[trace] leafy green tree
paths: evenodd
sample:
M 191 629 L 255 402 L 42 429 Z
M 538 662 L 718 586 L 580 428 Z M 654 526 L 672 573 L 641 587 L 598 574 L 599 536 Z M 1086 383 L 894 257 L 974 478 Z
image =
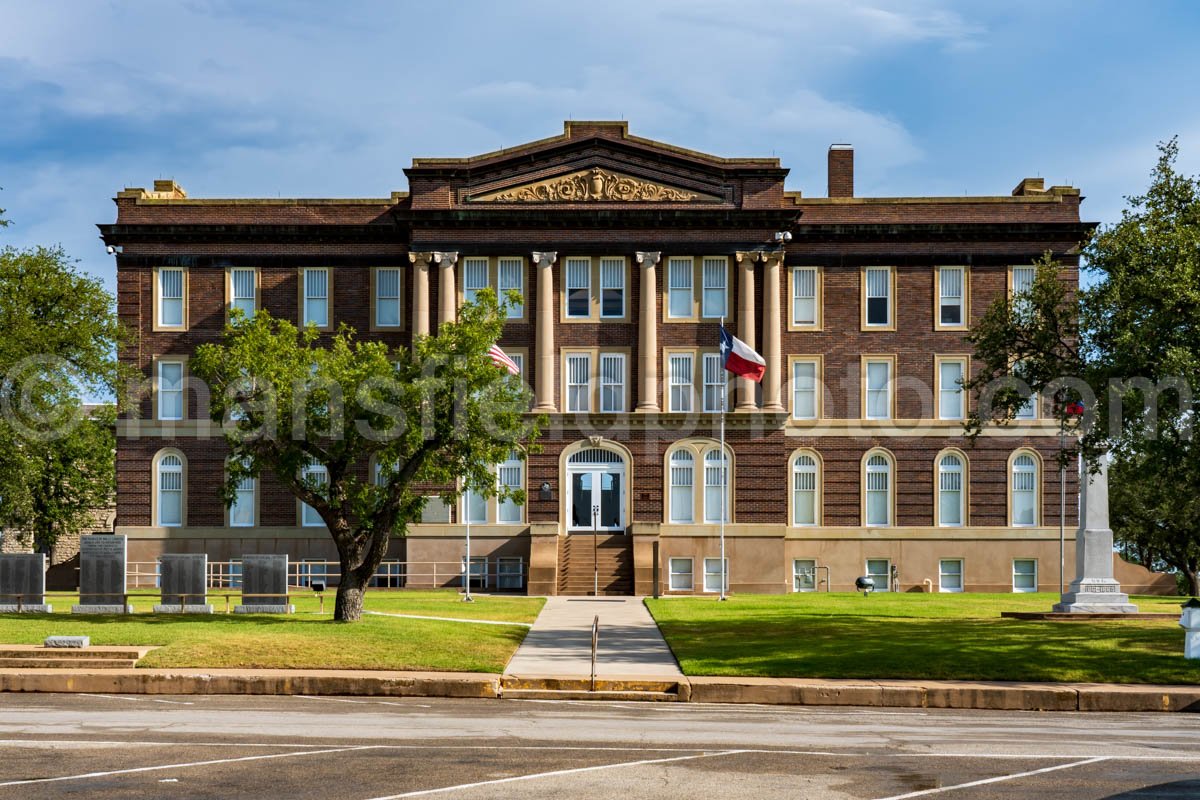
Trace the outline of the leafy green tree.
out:
M 1120 222 L 1097 230 L 1081 251 L 1094 280 L 1076 294 L 1059 279 L 1059 265 L 1047 256 L 1040 261 L 1032 290 L 1015 298 L 1000 298 L 989 308 L 971 336 L 982 371 L 965 384 L 981 405 L 968 422 L 968 433 L 976 436 L 985 425 L 1009 422 L 1024 400 L 1008 381 L 1014 374 L 1043 397 L 1054 397 L 1054 415 L 1065 421 L 1067 401 L 1083 400 L 1086 411 L 1079 434 L 1066 454 L 1068 460 L 1078 451 L 1092 466 L 1101 452 L 1112 454 L 1110 501 L 1117 540 L 1143 555 L 1147 566 L 1166 565 L 1186 576 L 1193 593 L 1200 592 L 1196 577 L 1200 533 L 1191 510 L 1200 494 L 1200 448 L 1195 441 L 1196 387 L 1200 385 L 1200 180 L 1176 173 L 1177 140 L 1159 145 L 1159 157 L 1145 194 L 1129 197 Z
M 500 336 L 506 314 L 493 292 L 485 291 L 461 309 L 458 322 L 441 325 L 437 335 L 417 337 L 413 349 L 390 350 L 383 342 L 358 340 L 345 325 L 329 339 L 260 311 L 251 318 L 234 317 L 221 343 L 199 346 L 189 368 L 211 388 L 211 418 L 222 423 L 231 452 L 222 499 L 230 503 L 239 479 L 269 473 L 321 516 L 337 548 L 341 571 L 333 618 L 349 622 L 361 618 L 365 589 L 385 555 L 392 536 L 404 536 L 410 524 L 419 521 L 428 493 L 453 503 L 462 487 L 524 502 L 523 492 L 498 488 L 493 468 L 514 450 L 524 451 L 537 438 L 542 420 L 528 417 L 530 391 L 519 379 L 498 368 L 487 353 Z M 320 478 L 305 470 L 314 464 L 325 468 Z

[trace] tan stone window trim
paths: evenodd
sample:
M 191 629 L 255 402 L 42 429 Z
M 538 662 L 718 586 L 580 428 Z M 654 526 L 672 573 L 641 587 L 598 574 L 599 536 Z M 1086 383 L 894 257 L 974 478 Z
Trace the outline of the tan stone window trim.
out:
M 623 256 L 612 255 L 596 256 L 583 256 L 561 255 L 559 259 L 560 269 L 560 289 L 562 298 L 559 311 L 559 323 L 585 323 L 608 322 L 618 323 L 631 321 L 630 274 L 629 259 Z M 623 281 L 622 291 L 623 299 L 623 314 L 619 316 L 605 316 L 602 312 L 602 262 L 621 261 Z M 587 260 L 588 264 L 588 315 L 572 316 L 568 314 L 570 297 L 568 286 L 572 264 Z
M 799 528 L 808 529 L 821 527 L 824 523 L 823 518 L 823 488 L 824 469 L 823 460 L 820 454 L 815 448 L 803 447 L 795 449 L 788 458 L 787 489 L 787 526 L 791 528 Z M 796 483 L 797 461 L 801 456 L 806 456 L 812 459 L 815 463 L 814 512 L 814 522 L 800 524 L 796 523 L 796 496 L 797 492 Z
M 233 265 L 225 267 L 225 322 L 229 324 L 236 299 L 235 295 L 234 278 L 234 272 L 253 272 L 254 306 L 254 312 L 261 310 L 262 304 L 261 270 L 255 267 Z
M 665 451 L 663 466 L 663 524 L 674 526 L 684 525 L 716 527 L 720 525 L 719 512 L 715 521 L 707 521 L 705 516 L 707 487 L 706 476 L 706 456 L 712 451 L 721 451 L 721 446 L 718 440 L 702 437 L 674 441 Z M 692 502 L 691 517 L 689 521 L 671 522 L 671 490 L 672 486 L 671 467 L 673 456 L 680 451 L 686 451 L 692 458 L 692 469 L 691 498 Z M 736 517 L 736 461 L 733 449 L 726 442 L 725 453 L 728 475 L 726 493 L 729 506 L 726 510 L 727 525 L 735 523 Z
M 934 356 L 933 392 L 934 402 L 934 419 L 943 421 L 950 420 L 964 420 L 969 413 L 971 395 L 964 389 L 960 388 L 961 415 L 954 417 L 943 416 L 942 408 L 942 363 L 957 363 L 961 365 L 963 381 L 970 380 L 970 354 L 947 354 Z
M 305 327 L 307 323 L 307 297 L 306 276 L 307 272 L 323 271 L 327 274 L 326 293 L 326 326 L 316 326 L 319 331 L 330 332 L 334 331 L 335 287 L 335 270 L 329 267 L 302 267 L 297 269 L 298 279 L 298 308 L 297 319 L 300 327 Z
M 884 265 L 871 265 L 860 267 L 860 330 L 865 331 L 896 331 L 896 313 L 897 309 L 896 294 L 897 271 L 895 267 Z M 876 270 L 886 270 L 888 274 L 886 286 L 888 294 L 887 298 L 888 320 L 886 324 L 868 324 L 868 273 Z
M 824 372 L 823 355 L 817 354 L 796 354 L 788 356 L 787 363 L 788 412 L 790 424 L 802 425 L 806 423 L 813 424 L 819 423 L 824 417 L 825 405 L 825 397 L 827 390 L 824 380 Z M 796 364 L 807 363 L 815 364 L 814 385 L 814 400 L 815 416 L 809 417 L 796 417 L 796 408 L 797 383 L 796 378 Z
M 467 281 L 468 273 L 482 263 L 485 269 L 486 281 L 483 286 L 492 288 L 497 294 L 499 300 L 504 301 L 504 293 L 509 288 L 516 288 L 522 296 L 522 303 L 519 314 L 506 317 L 508 321 L 527 321 L 529 317 L 529 262 L 525 257 L 513 254 L 496 256 L 462 256 L 459 261 L 459 274 L 457 284 L 457 300 L 460 308 L 466 301 Z M 502 290 L 500 286 L 501 264 L 509 265 L 519 262 L 520 287 L 507 287 Z M 472 289 L 484 288 L 480 286 Z
M 934 285 L 933 292 L 933 326 L 935 331 L 953 331 L 962 332 L 970 329 L 971 309 L 970 297 L 971 275 L 969 266 L 963 265 L 938 265 L 933 268 Z M 957 324 L 949 324 L 941 322 L 942 290 L 942 270 L 953 269 L 961 270 L 961 322 Z
M 897 356 L 889 354 L 863 354 L 860 359 L 860 411 L 859 418 L 864 421 L 891 420 L 896 419 L 896 410 Z M 888 417 L 868 417 L 868 365 L 874 363 L 889 363 L 887 387 L 888 397 Z
M 156 421 L 162 422 L 168 425 L 173 424 L 180 424 L 188 421 L 191 410 L 189 399 L 190 380 L 188 367 L 189 357 L 185 355 L 159 354 L 152 357 L 151 387 L 152 411 L 151 418 Z M 163 419 L 161 412 L 161 365 L 165 363 L 177 363 L 181 365 L 180 381 L 181 385 L 181 416 L 177 419 Z
M 224 504 L 224 523 L 227 528 L 239 530 L 247 530 L 258 527 L 261 523 L 261 499 L 262 495 L 261 486 L 261 478 L 257 476 L 253 478 L 254 484 L 254 493 L 252 515 L 252 522 L 250 526 L 240 525 L 234 526 L 231 519 L 232 513 L 232 505 Z M 226 469 L 230 460 L 226 459 Z
M 188 507 L 188 458 L 180 449 L 169 447 L 158 451 L 151 460 L 151 505 L 152 527 L 174 529 L 187 527 Z M 162 474 L 162 461 L 169 456 L 178 458 L 181 464 L 180 472 L 181 476 L 180 520 L 179 524 L 162 525 L 161 518 L 160 498 Z
M 631 369 L 632 348 L 585 348 L 565 347 L 560 350 L 560 392 L 562 413 L 567 414 L 627 413 L 632 410 Z M 606 356 L 620 356 L 623 361 L 622 384 L 623 408 L 619 411 L 609 411 L 601 410 L 602 390 L 601 359 Z M 569 388 L 573 385 L 569 367 L 571 356 L 586 356 L 588 360 L 587 391 L 588 407 L 586 411 L 571 410 L 569 403 Z
M 1013 528 L 1020 528 L 1027 529 L 1041 527 L 1043 516 L 1043 498 L 1044 466 L 1042 457 L 1037 451 L 1029 448 L 1018 448 L 1011 453 L 1006 463 L 1006 500 L 1008 527 Z M 1014 521 L 1013 500 L 1015 487 L 1014 480 L 1016 461 L 1023 456 L 1032 457 L 1034 466 L 1033 475 L 1033 520 L 1031 524 L 1018 524 Z
M 719 413 L 719 408 L 707 409 L 705 404 L 706 392 L 705 360 L 708 355 L 718 357 L 718 368 L 725 381 L 726 411 L 733 412 L 730 401 L 732 395 L 733 381 L 732 374 L 725 371 L 719 364 L 719 350 L 712 348 L 668 347 L 663 349 L 663 377 L 660 402 L 663 413 L 689 413 L 708 414 Z M 691 360 L 691 379 L 690 410 L 676 410 L 672 404 L 671 388 L 675 385 L 672 380 L 672 356 L 689 356 Z
M 153 311 L 152 331 L 173 332 L 188 330 L 189 325 L 189 271 L 187 267 L 175 267 L 161 266 L 153 269 L 152 275 Z M 181 274 L 181 317 L 182 323 L 178 325 L 167 325 L 162 322 L 162 276 L 163 272 L 177 272 Z
M 501 521 L 500 516 L 501 501 L 497 494 L 485 498 L 485 519 L 481 521 L 472 520 L 471 525 L 494 525 L 509 528 L 527 524 L 526 510 L 528 503 L 528 459 L 520 456 L 520 488 L 526 491 L 527 500 L 526 504 L 518 506 L 519 519 L 511 521 Z M 461 493 L 458 501 L 454 506 L 454 524 L 460 525 L 465 524 L 468 498 L 467 494 L 463 489 L 460 480 L 458 487 Z M 500 470 L 512 460 L 507 458 L 504 462 L 494 465 L 492 469 L 498 489 L 500 476 Z
M 730 309 L 730 282 L 731 278 L 730 261 L 729 256 L 709 255 L 697 256 L 676 255 L 663 257 L 664 273 L 662 284 L 662 322 L 667 323 L 719 322 L 723 315 L 728 321 L 733 316 Z M 723 266 L 724 285 L 723 290 L 723 305 L 725 314 L 706 315 L 704 307 L 705 281 L 705 263 L 714 264 L 719 261 Z M 671 314 L 672 270 L 672 262 L 691 264 L 685 271 L 691 280 L 689 305 L 691 310 L 689 314 L 676 316 Z
M 824 282 L 824 271 L 821 266 L 811 265 L 798 265 L 787 268 L 787 295 L 788 299 L 787 326 L 787 331 L 818 331 L 823 330 Z M 798 278 L 800 272 L 809 272 L 813 273 L 814 293 L 814 323 L 799 323 L 795 322 L 796 310 L 796 294 Z
M 406 278 L 407 268 L 396 266 L 383 265 L 369 268 L 370 294 L 370 323 L 369 330 L 373 332 L 390 332 L 403 331 L 407 329 L 408 316 L 405 301 Z M 379 273 L 385 270 L 393 270 L 397 272 L 398 311 L 397 315 L 398 323 L 394 325 L 386 325 L 380 324 L 378 319 L 379 303 Z
M 952 447 L 944 449 L 938 453 L 933 462 L 933 487 L 934 491 L 933 506 L 933 521 L 934 527 L 945 528 L 964 528 L 970 526 L 970 463 L 966 454 L 962 449 Z M 942 485 L 941 478 L 943 461 L 948 455 L 958 458 L 961 468 L 960 498 L 961 518 L 960 523 L 943 523 L 941 519 L 941 501 Z
M 863 456 L 860 463 L 860 502 L 861 526 L 867 528 L 896 527 L 897 495 L 897 462 L 893 453 L 885 448 L 876 447 L 868 450 Z M 872 524 L 868 521 L 869 463 L 874 456 L 882 456 L 887 462 L 887 508 L 888 520 L 882 524 Z

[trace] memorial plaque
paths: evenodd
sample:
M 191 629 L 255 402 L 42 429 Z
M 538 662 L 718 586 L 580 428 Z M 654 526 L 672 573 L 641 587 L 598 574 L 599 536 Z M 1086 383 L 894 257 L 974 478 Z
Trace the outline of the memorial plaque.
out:
M 290 613 L 288 602 L 288 555 L 243 555 L 242 560 L 242 605 L 235 607 L 235 613 Z
M 80 538 L 80 606 L 121 606 L 125 601 L 127 562 L 127 538 L 123 535 L 88 535 Z
M 212 613 L 212 606 L 206 603 L 207 579 L 207 554 L 165 554 L 159 557 L 159 569 L 162 600 L 160 605 L 153 606 L 156 613 Z
M 0 612 L 49 612 L 51 607 L 45 604 L 45 571 L 46 567 L 44 554 L 0 554 Z

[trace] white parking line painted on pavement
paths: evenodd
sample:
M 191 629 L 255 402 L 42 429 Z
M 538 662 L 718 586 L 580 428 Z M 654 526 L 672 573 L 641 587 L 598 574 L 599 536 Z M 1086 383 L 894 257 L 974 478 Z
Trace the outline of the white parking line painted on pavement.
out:
M 432 705 L 425 704 L 394 702 L 379 700 L 355 700 L 343 698 L 337 698 L 321 696 L 292 695 L 296 698 L 310 700 L 320 700 L 356 704 L 362 704 L 383 705 L 412 708 L 432 708 Z
M 80 780 L 126 774 L 131 774 L 223 764 L 335 753 L 373 749 L 370 745 L 321 750 L 309 750 L 296 752 L 250 756 L 133 768 L 46 778 L 28 779 L 4 782 L 0 783 L 0 787 Z
M 115 696 L 96 694 L 81 693 L 79 696 L 107 699 L 123 700 L 137 702 L 155 702 L 164 704 L 185 705 L 194 705 L 193 701 L 176 701 L 154 698 L 138 696 Z
M 1075 762 L 1048 767 L 1040 769 L 1006 775 L 948 786 L 916 791 L 903 794 L 890 796 L 878 800 L 905 800 L 973 787 L 997 783 L 1077 767 L 1109 760 L 1108 757 L 1101 756 Z
M 637 766 L 692 760 L 738 754 L 745 751 L 739 750 L 728 750 L 715 752 L 703 752 L 693 755 L 654 759 L 551 771 L 437 788 L 414 791 L 374 798 L 370 800 L 399 800 L 403 798 L 415 797 L 488 786 L 498 785 L 537 779 Z

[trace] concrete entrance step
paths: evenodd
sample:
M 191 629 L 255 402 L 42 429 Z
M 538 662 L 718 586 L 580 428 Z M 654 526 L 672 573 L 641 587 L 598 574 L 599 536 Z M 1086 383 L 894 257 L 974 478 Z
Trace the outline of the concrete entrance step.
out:
M 38 645 L 0 645 L 0 669 L 113 669 L 130 669 L 154 647 L 121 647 L 103 646 L 80 648 L 49 648 Z

